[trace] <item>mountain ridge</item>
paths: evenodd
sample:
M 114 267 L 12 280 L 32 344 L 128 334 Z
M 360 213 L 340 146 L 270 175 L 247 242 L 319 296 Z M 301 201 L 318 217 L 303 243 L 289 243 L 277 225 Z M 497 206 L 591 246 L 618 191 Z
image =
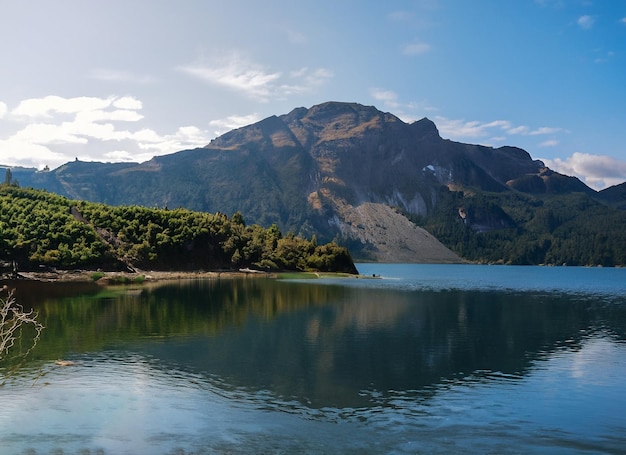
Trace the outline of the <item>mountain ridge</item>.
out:
M 156 157 L 144 163 L 98 163 L 70 162 L 52 171 L 33 173 L 22 183 L 72 197 L 117 205 L 124 204 L 163 207 L 181 207 L 208 212 L 241 213 L 247 221 L 265 226 L 277 224 L 282 231 L 317 236 L 323 241 L 335 240 L 349 247 L 357 259 L 411 262 L 460 262 L 464 252 L 448 240 L 445 246 L 424 229 L 433 218 L 441 215 L 440 223 L 461 223 L 476 232 L 518 228 L 527 221 L 523 217 L 516 221 L 496 199 L 522 195 L 540 200 L 580 193 L 606 204 L 618 206 L 624 201 L 622 187 L 598 193 L 576 178 L 557 173 L 522 149 L 510 146 L 496 148 L 442 139 L 434 122 L 427 117 L 408 124 L 392 114 L 361 104 L 330 101 L 307 108 L 298 107 L 286 114 L 270 116 L 253 124 L 232 130 L 214 139 L 204 147 Z M 463 204 L 446 209 L 446 219 L 438 212 L 459 194 L 464 194 Z M 476 207 L 470 195 L 485 194 L 495 201 Z M 408 242 L 391 244 L 391 239 L 406 238 Z M 430 239 L 428 249 L 425 245 L 423 238 Z

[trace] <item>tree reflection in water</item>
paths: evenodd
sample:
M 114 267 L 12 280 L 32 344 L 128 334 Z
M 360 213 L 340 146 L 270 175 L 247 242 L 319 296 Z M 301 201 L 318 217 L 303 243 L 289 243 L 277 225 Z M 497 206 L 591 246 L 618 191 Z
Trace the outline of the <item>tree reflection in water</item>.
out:
M 47 328 L 32 356 L 36 360 L 49 360 L 105 350 L 129 350 L 157 359 L 164 369 L 175 367 L 217 376 L 235 387 L 270 391 L 280 397 L 297 400 L 314 407 L 355 407 L 367 405 L 371 400 L 370 390 L 385 394 L 391 391 L 410 391 L 427 396 L 435 385 L 469 375 L 489 377 L 493 372 L 514 377 L 523 376 L 536 359 L 558 349 L 578 350 L 585 340 L 602 331 L 623 340 L 626 317 L 623 305 L 592 304 L 589 300 L 560 294 L 486 291 L 434 290 L 407 291 L 363 286 L 307 283 L 254 278 L 242 279 L 170 282 L 136 287 L 94 288 L 85 293 L 31 301 L 40 313 L 40 319 Z M 31 299 L 28 290 L 23 290 L 26 300 Z

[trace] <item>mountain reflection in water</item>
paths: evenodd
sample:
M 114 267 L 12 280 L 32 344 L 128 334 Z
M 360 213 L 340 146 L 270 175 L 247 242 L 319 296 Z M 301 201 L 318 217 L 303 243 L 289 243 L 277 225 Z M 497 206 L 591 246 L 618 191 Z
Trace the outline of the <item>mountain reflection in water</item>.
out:
M 233 453 L 252 443 L 267 450 L 327 453 L 331 448 L 370 452 L 502 451 L 525 445 L 523 452 L 549 450 L 610 451 L 626 443 L 625 397 L 620 382 L 626 370 L 626 301 L 622 292 L 571 292 L 566 283 L 546 289 L 520 285 L 495 289 L 485 286 L 419 286 L 418 266 L 404 266 L 403 272 L 415 278 L 368 280 L 283 281 L 266 279 L 183 281 L 148 286 L 82 290 L 79 294 L 18 289 L 17 297 L 36 307 L 46 328 L 29 362 L 0 389 L 7 405 L 0 413 L 0 446 L 50 451 L 75 432 L 70 448 L 115 449 L 115 435 L 132 439 L 128 454 L 150 449 Z M 132 437 L 120 428 L 101 428 L 113 413 L 134 429 Z M 47 429 L 43 433 L 10 423 L 37 416 Z M 449 283 L 469 281 L 476 268 L 448 268 L 458 275 Z M 52 365 L 55 359 L 72 359 L 76 365 L 62 369 Z M 48 443 L 36 437 L 56 431 L 60 435 Z M 343 435 L 336 423 L 358 436 L 358 441 Z M 84 400 L 88 400 L 91 418 L 85 415 Z M 74 419 L 82 431 L 66 423 Z M 105 432 L 106 439 L 96 439 L 95 434 Z M 224 425 L 212 414 L 224 416 Z

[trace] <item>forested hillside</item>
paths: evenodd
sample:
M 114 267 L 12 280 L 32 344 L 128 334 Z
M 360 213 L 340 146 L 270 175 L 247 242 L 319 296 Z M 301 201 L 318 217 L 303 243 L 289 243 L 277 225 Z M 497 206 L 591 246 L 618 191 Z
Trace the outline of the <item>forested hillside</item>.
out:
M 626 266 L 626 211 L 618 210 L 603 204 L 583 192 L 558 195 L 533 195 L 516 192 L 476 192 L 469 189 L 451 192 L 446 189 L 441 192 L 440 203 L 430 216 L 414 219 L 446 245 L 467 260 L 479 262 L 527 265 L 547 264 L 545 265 Z
M 16 262 L 21 270 L 31 270 L 44 266 L 68 269 L 78 268 L 119 270 L 129 268 L 152 270 L 227 270 L 249 267 L 265 270 L 305 270 L 357 272 L 347 250 L 334 244 L 318 245 L 315 238 L 307 239 L 291 235 L 284 236 L 275 225 L 265 229 L 258 225 L 246 225 L 241 215 L 237 212 L 231 217 L 221 213 L 211 214 L 182 209 L 153 209 L 136 206 L 111 206 L 83 201 L 76 201 L 41 190 L 25 189 L 5 183 L 0 186 L 0 260 L 5 264 Z

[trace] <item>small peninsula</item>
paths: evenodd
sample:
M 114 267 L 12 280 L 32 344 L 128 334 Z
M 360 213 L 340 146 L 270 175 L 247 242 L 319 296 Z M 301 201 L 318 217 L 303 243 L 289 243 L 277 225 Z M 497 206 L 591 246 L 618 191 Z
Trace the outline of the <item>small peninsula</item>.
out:
M 293 271 L 339 272 L 353 274 L 358 273 L 348 250 L 334 243 L 318 244 L 315 236 L 309 239 L 291 234 L 283 235 L 276 225 L 265 228 L 255 224 L 247 225 L 240 213 L 232 214 L 195 212 L 187 209 L 149 208 L 138 206 L 110 206 L 105 204 L 74 200 L 41 190 L 21 188 L 17 185 L 1 184 L 0 189 L 0 264 L 2 274 L 9 276 L 24 273 L 52 275 L 58 271 L 91 271 L 135 273 L 145 270 L 157 272 L 218 273 L 239 273 Z

